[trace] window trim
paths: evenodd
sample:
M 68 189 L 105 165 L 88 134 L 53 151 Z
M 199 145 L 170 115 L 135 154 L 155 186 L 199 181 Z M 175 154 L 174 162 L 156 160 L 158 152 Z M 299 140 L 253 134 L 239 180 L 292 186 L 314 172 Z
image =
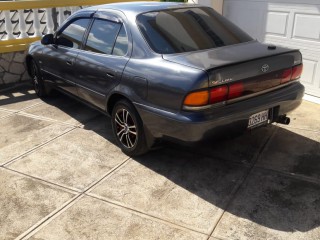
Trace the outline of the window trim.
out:
M 117 35 L 115 39 L 115 40 L 112 50 L 111 55 L 114 56 L 122 57 L 127 56 L 129 49 L 129 42 L 128 31 L 127 31 L 124 23 L 122 23 Z M 116 45 L 117 41 L 118 38 L 122 28 L 123 26 L 127 37 L 128 42 L 127 45 L 127 50 L 125 54 L 121 56 L 117 55 L 115 55 L 113 54 L 115 45 Z
M 83 46 L 84 37 L 86 36 L 88 29 L 89 25 L 90 27 L 92 23 L 92 17 L 88 16 L 78 16 L 80 17 L 75 17 L 70 20 L 58 29 L 54 34 L 54 45 L 55 45 L 60 48 L 70 49 L 77 50 L 81 50 Z M 56 44 L 56 40 L 57 40 L 59 34 L 60 34 L 69 26 L 76 21 L 82 19 L 89 19 L 88 24 L 80 42 L 79 48 L 75 48 L 66 46 L 64 45 L 60 45 Z
M 91 52 L 89 53 L 93 54 L 116 57 L 128 57 L 129 47 L 129 38 L 127 28 L 123 21 L 113 21 L 106 18 L 101 17 L 100 18 L 98 14 L 97 17 L 93 16 L 90 24 L 89 24 L 85 34 L 81 48 L 78 50 L 81 50 L 88 53 L 90 51 L 85 50 L 85 47 L 87 43 L 89 35 L 91 31 L 93 25 L 96 20 L 100 20 L 113 23 L 120 24 L 120 27 L 117 33 L 113 43 L 111 52 L 110 54 L 106 53 Z M 114 55 L 113 54 L 114 48 L 118 37 L 122 27 L 126 28 L 125 29 L 128 41 L 128 46 L 126 54 L 122 56 Z

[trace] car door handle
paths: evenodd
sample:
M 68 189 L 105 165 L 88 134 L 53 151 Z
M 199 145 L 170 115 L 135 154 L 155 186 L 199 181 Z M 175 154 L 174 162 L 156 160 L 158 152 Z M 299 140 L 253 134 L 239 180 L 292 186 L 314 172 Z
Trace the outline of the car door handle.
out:
M 114 74 L 110 73 L 106 73 L 106 75 L 110 78 L 114 78 Z
M 67 65 L 72 66 L 73 65 L 73 61 L 72 60 L 68 60 L 66 61 Z

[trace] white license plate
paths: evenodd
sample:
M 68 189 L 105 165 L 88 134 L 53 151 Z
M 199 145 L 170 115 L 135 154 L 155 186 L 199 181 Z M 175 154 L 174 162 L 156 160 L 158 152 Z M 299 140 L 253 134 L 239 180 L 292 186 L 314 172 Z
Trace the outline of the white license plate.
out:
M 268 116 L 269 110 L 266 110 L 261 112 L 251 115 L 253 116 L 250 116 L 248 124 L 248 128 L 251 128 L 258 127 L 258 126 L 266 124 L 268 120 Z

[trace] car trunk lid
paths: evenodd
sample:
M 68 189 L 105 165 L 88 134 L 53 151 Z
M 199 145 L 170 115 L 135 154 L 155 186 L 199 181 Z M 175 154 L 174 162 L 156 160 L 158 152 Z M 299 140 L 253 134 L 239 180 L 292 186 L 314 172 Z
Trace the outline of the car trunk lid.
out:
M 268 57 L 277 55 L 293 51 L 286 48 L 279 47 L 273 48 L 261 43 L 257 41 L 249 41 L 251 42 L 242 43 L 234 45 L 211 49 L 193 52 L 182 53 L 176 54 L 164 54 L 163 57 L 165 60 L 207 71 L 213 69 L 235 64 Z

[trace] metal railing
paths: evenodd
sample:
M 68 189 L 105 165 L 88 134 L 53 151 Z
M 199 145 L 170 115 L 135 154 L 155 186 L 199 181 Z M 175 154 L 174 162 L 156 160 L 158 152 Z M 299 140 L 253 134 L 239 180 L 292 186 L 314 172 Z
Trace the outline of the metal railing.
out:
M 19 51 L 25 50 L 30 43 L 39 39 L 45 33 L 51 33 L 71 14 L 81 8 L 94 5 L 118 2 L 129 2 L 135 0 L 21 0 L 19 1 L 0 1 L 0 26 L 3 30 L 2 37 L 0 34 L 0 53 Z

